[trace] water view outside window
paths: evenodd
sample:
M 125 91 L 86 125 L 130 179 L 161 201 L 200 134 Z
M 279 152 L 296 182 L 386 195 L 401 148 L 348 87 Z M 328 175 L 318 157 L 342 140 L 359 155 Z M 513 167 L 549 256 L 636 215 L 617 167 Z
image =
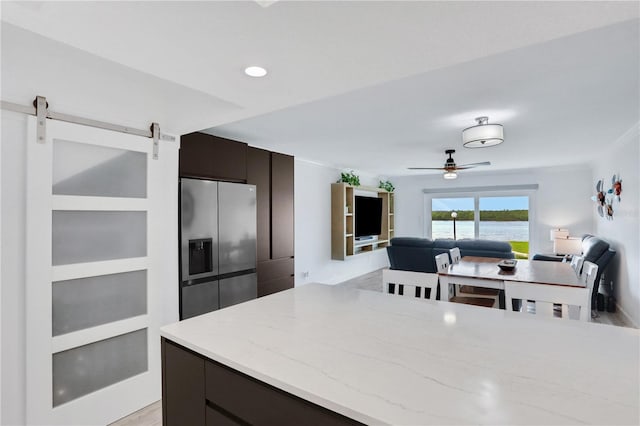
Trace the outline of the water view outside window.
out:
M 529 248 L 529 224 L 528 220 L 529 204 L 529 199 L 525 196 L 519 196 L 517 197 L 481 197 L 479 200 L 479 238 L 484 239 L 496 240 L 509 242 L 512 246 L 517 258 L 525 259 L 528 258 Z
M 477 214 L 479 219 L 477 233 L 475 219 L 476 215 L 474 197 L 460 198 L 432 198 L 432 238 L 454 238 L 454 224 L 451 214 L 454 210 L 457 214 L 455 225 L 457 239 L 470 238 L 477 238 L 509 242 L 517 258 L 524 259 L 528 258 L 529 248 L 529 224 L 528 220 L 529 200 L 527 196 L 478 197 L 479 208 Z
M 474 198 L 434 198 L 432 201 L 432 238 L 447 238 L 454 239 L 453 226 L 453 220 L 451 216 L 451 212 L 457 212 L 456 225 L 456 239 L 471 238 L 475 238 L 474 207 Z

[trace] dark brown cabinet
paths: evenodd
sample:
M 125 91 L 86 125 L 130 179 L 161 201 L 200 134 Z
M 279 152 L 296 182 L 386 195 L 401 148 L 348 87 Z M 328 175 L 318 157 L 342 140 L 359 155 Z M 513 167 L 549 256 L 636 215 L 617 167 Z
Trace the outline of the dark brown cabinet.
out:
M 257 191 L 257 262 L 269 260 L 271 257 L 270 244 L 271 246 L 271 213 L 270 209 L 271 189 L 271 169 L 270 165 L 271 157 L 271 152 L 253 147 L 249 147 L 247 154 L 247 183 L 256 185 Z
M 258 275 L 258 297 L 264 296 L 270 294 L 294 287 L 294 259 L 290 257 L 279 259 L 266 261 L 258 263 L 257 271 Z
M 247 159 L 247 183 L 257 185 L 258 221 L 258 297 L 263 296 L 294 287 L 294 157 L 286 155 L 249 147 Z
M 294 157 L 249 146 L 244 143 L 197 132 L 182 136 L 180 152 L 180 176 L 245 183 L 256 185 L 257 191 L 257 251 L 258 297 L 294 287 Z
M 211 425 L 327 425 L 357 425 L 361 423 L 303 399 L 195 353 L 162 337 L 163 413 L 163 426 L 184 425 L 196 426 Z
M 205 392 L 205 362 L 203 358 L 172 343 L 162 339 L 162 382 L 163 404 L 163 426 L 200 425 L 205 424 L 205 402 L 203 396 Z
M 271 157 L 272 191 L 272 223 L 272 248 L 271 259 L 277 259 L 294 256 L 294 157 L 276 153 L 272 153 Z
M 247 182 L 247 156 L 248 144 L 202 133 L 196 132 L 181 137 L 179 168 L 179 174 L 183 177 L 190 177 L 237 182 Z

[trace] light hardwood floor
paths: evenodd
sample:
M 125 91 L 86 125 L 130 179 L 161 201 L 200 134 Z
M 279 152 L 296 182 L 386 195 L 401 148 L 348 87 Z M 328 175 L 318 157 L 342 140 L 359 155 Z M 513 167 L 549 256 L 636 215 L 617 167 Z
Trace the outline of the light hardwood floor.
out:
M 161 401 L 159 401 L 134 413 L 112 424 L 111 426 L 162 426 L 162 418 Z M 382 269 L 363 275 L 341 283 L 336 285 L 365 290 L 376 291 L 382 292 Z M 622 316 L 616 313 L 599 312 L 599 317 L 594 319 L 593 322 L 618 326 L 630 327 L 630 325 L 626 324 Z
M 113 423 L 109 426 L 162 426 L 162 408 L 161 401 L 158 401 Z

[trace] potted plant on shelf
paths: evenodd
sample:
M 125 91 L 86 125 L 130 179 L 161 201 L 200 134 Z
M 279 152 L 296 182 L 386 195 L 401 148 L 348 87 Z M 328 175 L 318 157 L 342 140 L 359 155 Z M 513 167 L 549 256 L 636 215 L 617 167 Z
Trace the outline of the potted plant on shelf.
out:
M 341 178 L 336 182 L 339 183 L 346 183 L 353 186 L 360 186 L 360 183 L 359 176 L 355 175 L 354 171 L 352 169 L 352 171 L 348 173 L 344 172 L 341 173 Z
M 394 191 L 395 187 L 393 185 L 390 181 L 386 180 L 387 181 L 380 181 L 379 184 L 379 188 L 383 189 L 390 193 Z

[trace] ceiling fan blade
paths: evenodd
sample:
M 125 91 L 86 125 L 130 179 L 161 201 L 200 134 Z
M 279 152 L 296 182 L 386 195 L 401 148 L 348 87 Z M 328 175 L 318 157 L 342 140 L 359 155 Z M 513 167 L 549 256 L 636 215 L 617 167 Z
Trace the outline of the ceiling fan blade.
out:
M 487 161 L 485 162 L 471 163 L 462 165 L 457 168 L 466 167 L 464 168 L 474 167 L 478 166 L 491 165 L 491 162 Z
M 443 168 L 437 168 L 419 167 L 408 167 L 409 170 L 447 170 Z

